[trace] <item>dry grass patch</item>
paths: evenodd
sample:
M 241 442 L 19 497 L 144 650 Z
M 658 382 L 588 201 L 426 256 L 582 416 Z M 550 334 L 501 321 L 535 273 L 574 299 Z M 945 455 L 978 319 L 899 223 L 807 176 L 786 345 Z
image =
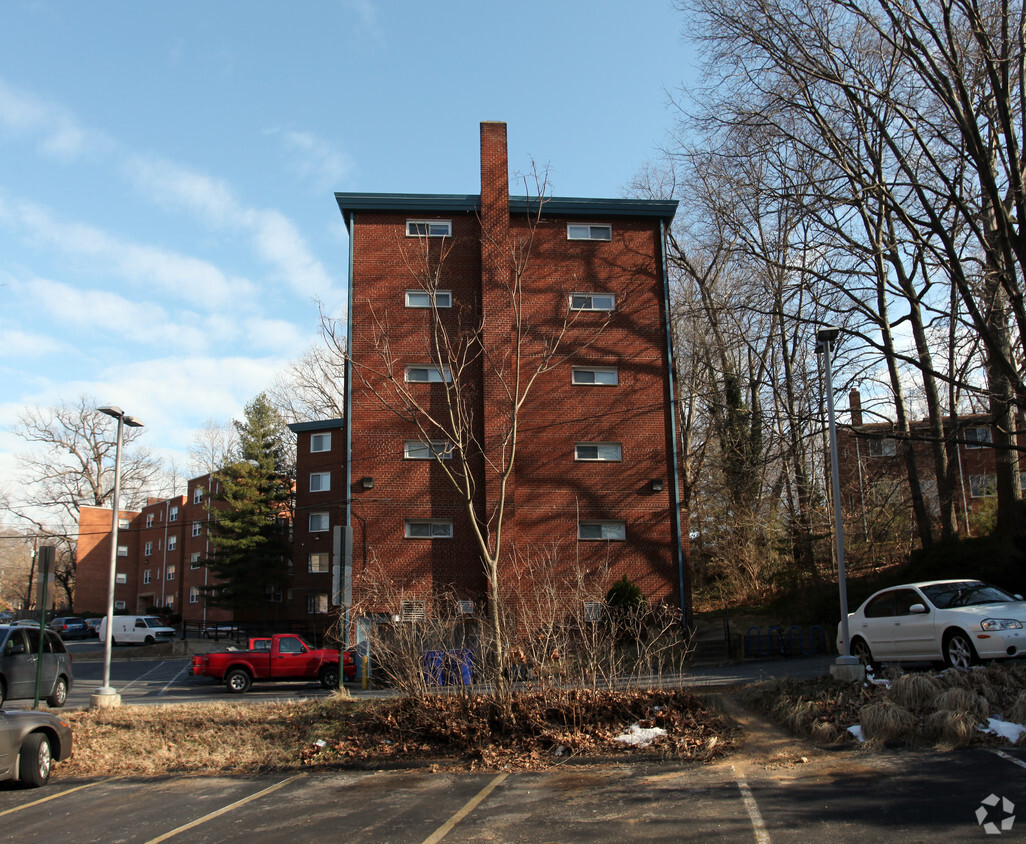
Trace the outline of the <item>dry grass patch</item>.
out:
M 456 769 L 533 768 L 559 763 L 574 755 L 585 759 L 630 755 L 705 761 L 721 756 L 735 747 L 739 732 L 721 713 L 709 709 L 687 691 L 628 691 L 554 690 L 516 694 L 507 706 L 488 696 L 440 694 L 414 698 L 356 701 L 344 693 L 316 701 L 250 704 L 219 702 L 201 705 L 139 706 L 65 713 L 74 733 L 74 756 L 56 768 L 59 777 L 193 775 L 242 773 L 313 766 L 394 767 L 408 765 L 437 765 Z M 645 747 L 631 747 L 614 740 L 633 724 L 664 729 L 666 734 Z

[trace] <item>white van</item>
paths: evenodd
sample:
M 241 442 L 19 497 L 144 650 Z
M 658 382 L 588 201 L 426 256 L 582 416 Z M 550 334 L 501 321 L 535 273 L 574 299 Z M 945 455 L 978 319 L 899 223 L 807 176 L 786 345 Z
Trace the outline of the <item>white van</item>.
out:
M 132 643 L 153 644 L 158 642 L 174 640 L 177 632 L 172 628 L 167 626 L 158 618 L 154 616 L 114 616 L 112 624 L 112 644 L 125 644 Z M 99 636 L 101 641 L 105 641 L 107 620 L 105 617 L 100 623 Z

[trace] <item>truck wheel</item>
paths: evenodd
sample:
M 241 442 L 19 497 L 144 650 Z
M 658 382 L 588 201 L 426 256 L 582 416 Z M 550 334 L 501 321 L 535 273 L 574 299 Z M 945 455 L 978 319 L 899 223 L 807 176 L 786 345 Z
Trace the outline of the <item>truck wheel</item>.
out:
M 155 643 L 155 639 L 151 636 L 147 635 L 145 638 L 144 643 L 146 645 L 152 645 Z
M 226 687 L 230 692 L 238 694 L 247 692 L 251 687 L 252 683 L 252 679 L 250 675 L 246 670 L 240 668 L 230 669 L 225 676 L 224 680 Z
M 321 685 L 327 689 L 335 689 L 339 688 L 340 682 L 339 670 L 337 665 L 330 665 L 322 668 L 319 673 L 318 678 Z

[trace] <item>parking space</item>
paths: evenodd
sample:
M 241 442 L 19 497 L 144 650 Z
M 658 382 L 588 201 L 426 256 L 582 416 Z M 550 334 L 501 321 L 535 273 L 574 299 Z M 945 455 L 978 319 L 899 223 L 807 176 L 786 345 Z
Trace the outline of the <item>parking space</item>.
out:
M 986 748 L 947 754 L 905 752 L 879 755 L 820 752 L 804 760 L 735 758 L 713 765 L 632 764 L 566 765 L 538 772 L 437 774 L 426 770 L 379 772 L 288 772 L 243 778 L 220 777 L 82 782 L 55 781 L 48 789 L 32 791 L 0 785 L 0 824 L 17 832 L 19 844 L 51 841 L 55 835 L 73 827 L 75 842 L 188 842 L 353 840 L 400 842 L 677 841 L 835 842 L 927 842 L 988 838 L 982 823 L 1007 821 L 1007 806 L 1026 808 L 1026 772 L 1011 761 L 1023 755 L 1018 750 L 1003 759 Z M 980 806 L 990 814 L 980 822 Z

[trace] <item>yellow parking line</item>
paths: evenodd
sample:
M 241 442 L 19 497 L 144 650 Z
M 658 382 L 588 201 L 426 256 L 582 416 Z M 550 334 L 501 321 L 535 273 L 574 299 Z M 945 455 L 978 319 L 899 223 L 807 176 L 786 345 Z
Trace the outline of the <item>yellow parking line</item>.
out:
M 422 844 L 436 844 L 444 838 L 455 826 L 459 822 L 478 806 L 509 774 L 503 773 L 495 778 L 486 786 L 448 821 L 425 840 Z
M 54 792 L 45 797 L 39 799 L 27 804 L 0 811 L 0 817 L 32 807 L 80 790 L 109 782 L 117 778 L 113 777 L 107 779 L 85 784 L 61 791 Z
M 190 830 L 204 823 L 227 813 L 238 807 L 271 793 L 300 778 L 305 776 L 305 773 L 300 773 L 254 794 L 242 799 L 189 823 L 148 841 L 146 844 L 158 844 L 179 834 Z

